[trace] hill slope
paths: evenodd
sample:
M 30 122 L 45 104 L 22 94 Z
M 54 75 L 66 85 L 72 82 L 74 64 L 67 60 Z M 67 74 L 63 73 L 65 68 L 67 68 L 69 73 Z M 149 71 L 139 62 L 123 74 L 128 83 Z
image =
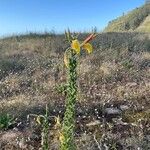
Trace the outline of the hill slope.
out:
M 117 19 L 110 21 L 108 25 L 105 29 L 106 32 L 116 32 L 133 31 L 137 31 L 148 32 L 150 31 L 149 26 L 150 28 L 150 20 L 149 22 L 150 14 L 150 4 L 146 4 L 129 12 L 127 14 L 117 18 Z
M 146 32 L 150 32 L 150 15 L 148 16 L 147 16 L 141 25 L 136 29 L 137 31 Z

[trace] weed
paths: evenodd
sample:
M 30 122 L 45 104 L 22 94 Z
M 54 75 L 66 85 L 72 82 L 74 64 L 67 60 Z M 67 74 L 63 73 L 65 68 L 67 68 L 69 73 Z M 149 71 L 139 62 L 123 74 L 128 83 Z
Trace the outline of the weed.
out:
M 49 149 L 48 140 L 49 127 L 48 116 L 48 108 L 46 104 L 46 112 L 44 116 L 43 117 L 44 119 L 42 125 L 42 139 L 41 143 L 42 147 L 43 150 L 48 150 Z
M 10 116 L 12 115 L 6 114 L 1 114 L 0 119 L 0 127 L 1 131 L 2 129 L 6 130 L 12 125 L 16 122 L 15 121 L 14 117 Z
M 71 45 L 66 51 L 64 57 L 64 61 L 67 68 L 68 77 L 67 80 L 67 88 L 66 93 L 67 91 L 66 102 L 66 109 L 65 114 L 63 120 L 62 128 L 61 145 L 61 150 L 75 150 L 76 148 L 74 139 L 75 121 L 75 108 L 77 96 L 77 90 L 78 92 L 77 83 L 77 64 L 78 56 L 80 53 L 80 48 L 86 49 L 88 53 L 91 53 L 92 51 L 92 45 L 89 43 L 87 43 L 95 37 L 95 34 L 91 34 L 88 38 L 87 37 L 81 45 L 78 40 L 74 37 L 71 34 L 69 30 L 67 34 L 66 32 L 66 38 Z
M 32 114 L 28 115 L 27 119 L 28 117 L 28 119 L 32 116 L 36 118 L 36 122 L 40 125 L 42 130 L 41 133 L 41 140 L 42 150 L 49 150 L 48 137 L 49 132 L 49 128 L 48 113 L 48 106 L 46 105 L 45 115 L 40 115 Z

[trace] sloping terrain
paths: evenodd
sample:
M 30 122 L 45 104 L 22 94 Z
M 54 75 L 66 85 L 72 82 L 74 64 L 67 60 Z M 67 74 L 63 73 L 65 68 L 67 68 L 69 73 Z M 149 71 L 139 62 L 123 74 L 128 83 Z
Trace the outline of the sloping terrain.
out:
M 150 4 L 146 4 L 142 6 L 133 10 L 122 16 L 109 22 L 108 26 L 106 27 L 104 31 L 109 32 L 118 32 L 131 31 L 135 31 L 137 30 L 143 32 L 149 32 L 149 30 L 150 22 L 148 21 L 149 19 L 148 20 L 150 13 Z M 143 22 L 147 21 L 146 22 L 146 23 Z
M 136 29 L 136 31 L 141 32 L 150 32 L 150 15 L 148 16 L 147 16 L 143 22 L 144 23 L 140 23 L 142 24 Z

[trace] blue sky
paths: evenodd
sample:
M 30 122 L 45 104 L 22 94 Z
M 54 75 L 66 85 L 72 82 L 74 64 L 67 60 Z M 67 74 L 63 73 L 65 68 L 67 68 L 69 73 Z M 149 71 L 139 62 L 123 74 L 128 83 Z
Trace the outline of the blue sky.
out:
M 111 20 L 123 14 L 123 12 L 127 12 L 143 4 L 144 4 L 144 0 L 122 0 L 124 1 L 118 0 L 0 0 L 0 35 L 7 35 L 19 33 L 24 33 L 28 31 L 39 32 L 55 30 L 58 32 L 62 32 L 66 29 L 69 28 L 74 31 L 80 31 L 89 30 L 93 27 L 97 27 L 99 31 L 103 29 L 107 24 Z

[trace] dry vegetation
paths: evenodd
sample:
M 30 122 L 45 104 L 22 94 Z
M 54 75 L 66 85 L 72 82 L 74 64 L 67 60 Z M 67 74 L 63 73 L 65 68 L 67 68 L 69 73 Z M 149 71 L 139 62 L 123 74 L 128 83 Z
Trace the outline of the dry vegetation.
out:
M 110 32 L 117 32 L 132 31 L 145 32 L 149 32 L 150 30 L 150 24 L 149 20 L 150 14 L 150 4 L 149 2 L 139 7 L 134 9 L 131 11 L 125 14 L 123 12 L 123 15 L 109 22 L 108 26 L 105 29 L 105 31 Z
M 150 149 L 150 108 L 150 38 L 148 34 L 132 33 L 102 33 L 93 41 L 94 51 L 92 55 L 86 56 L 83 51 L 81 55 L 82 59 L 78 69 L 79 77 L 78 84 L 79 88 L 77 109 L 76 114 L 77 119 L 76 126 L 76 141 L 78 149 L 89 150 L 107 149 L 114 150 L 138 150 L 146 150 Z M 51 149 L 58 149 L 59 144 L 57 130 L 54 124 L 54 119 L 50 116 L 58 116 L 63 117 L 64 109 L 65 92 L 63 93 L 65 86 L 65 68 L 63 62 L 63 55 L 64 51 L 68 45 L 64 42 L 64 35 L 46 34 L 30 34 L 28 35 L 14 36 L 0 40 L 0 116 L 8 113 L 16 118 L 15 122 L 5 130 L 3 128 L 0 132 L 0 149 L 8 150 L 13 149 L 40 149 L 41 134 L 40 136 L 41 127 L 36 122 L 33 117 L 26 119 L 29 114 L 44 114 L 45 106 L 47 103 L 49 107 L 50 125 L 49 141 Z M 80 39 L 83 40 L 86 34 L 80 34 Z

